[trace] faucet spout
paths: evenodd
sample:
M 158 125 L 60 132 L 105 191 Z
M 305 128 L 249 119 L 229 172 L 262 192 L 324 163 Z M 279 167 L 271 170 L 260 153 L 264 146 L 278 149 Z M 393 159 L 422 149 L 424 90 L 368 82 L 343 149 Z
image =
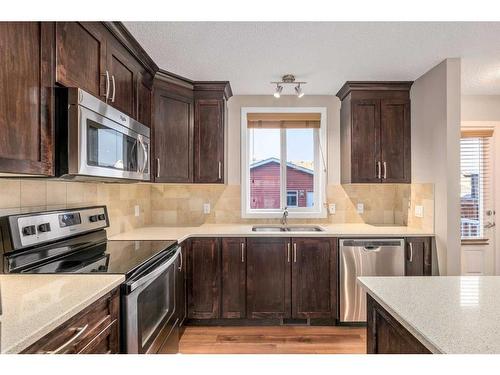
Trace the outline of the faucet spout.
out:
M 281 224 L 286 227 L 288 224 L 287 217 L 288 219 L 288 207 L 285 207 L 281 220 Z

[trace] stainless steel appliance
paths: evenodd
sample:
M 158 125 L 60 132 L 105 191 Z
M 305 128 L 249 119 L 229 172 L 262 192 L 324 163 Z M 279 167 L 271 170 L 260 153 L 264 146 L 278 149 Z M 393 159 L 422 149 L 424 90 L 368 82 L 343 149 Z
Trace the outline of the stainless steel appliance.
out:
M 357 283 L 357 277 L 362 276 L 404 276 L 405 257 L 404 256 L 404 239 L 340 239 L 340 322 L 366 322 L 366 294 Z
M 145 181 L 150 181 L 150 129 L 90 94 L 78 88 L 57 88 L 56 93 L 56 172 L 58 177 L 78 179 L 123 179 Z
M 97 274 L 101 273 L 124 274 L 126 279 L 121 288 L 121 333 L 122 351 L 126 353 L 148 353 L 154 345 L 173 348 L 171 352 L 176 352 L 179 326 L 184 317 L 185 310 L 178 305 L 177 288 L 183 281 L 181 270 L 183 266 L 181 250 L 176 241 L 108 241 L 104 228 L 110 226 L 106 206 L 90 207 L 33 213 L 11 215 L 0 218 L 0 244 L 2 267 L 4 273 L 88 273 Z

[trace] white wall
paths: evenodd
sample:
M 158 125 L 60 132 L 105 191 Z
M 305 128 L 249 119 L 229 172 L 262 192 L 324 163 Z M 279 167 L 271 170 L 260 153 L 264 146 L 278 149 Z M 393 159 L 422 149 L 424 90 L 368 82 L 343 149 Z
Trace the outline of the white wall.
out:
M 440 275 L 460 275 L 460 203 L 459 192 L 460 160 L 460 59 L 447 59 L 417 79 L 414 83 L 411 90 L 412 150 L 412 183 L 434 183 L 435 189 L 435 229 Z
M 278 99 L 274 98 L 271 93 L 267 95 L 234 96 L 228 100 L 227 153 L 227 183 L 230 185 L 240 185 L 240 157 L 241 159 L 240 146 L 241 107 L 326 107 L 327 109 L 328 168 L 328 174 L 327 178 L 328 184 L 340 184 L 340 102 L 338 98 L 332 95 L 316 96 L 312 95 L 303 97 L 299 99 L 294 95 L 283 95 Z
M 500 121 L 500 95 L 464 95 L 461 99 L 461 121 Z

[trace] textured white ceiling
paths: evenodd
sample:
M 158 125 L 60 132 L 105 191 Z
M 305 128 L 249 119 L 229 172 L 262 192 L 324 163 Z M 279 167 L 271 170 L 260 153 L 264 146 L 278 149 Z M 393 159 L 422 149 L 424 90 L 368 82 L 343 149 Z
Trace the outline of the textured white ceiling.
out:
M 298 79 L 310 82 L 303 88 L 307 94 L 335 94 L 346 80 L 414 80 L 447 57 L 462 57 L 462 94 L 500 94 L 500 22 L 480 23 L 445 22 L 425 23 L 324 22 L 320 23 L 302 22 L 286 22 L 276 23 L 252 22 L 124 22 L 126 26 L 161 68 L 194 80 L 230 80 L 234 94 L 270 94 L 273 89 L 269 82 L 280 78 L 283 74 L 294 73 Z M 292 88 L 282 94 L 293 94 Z

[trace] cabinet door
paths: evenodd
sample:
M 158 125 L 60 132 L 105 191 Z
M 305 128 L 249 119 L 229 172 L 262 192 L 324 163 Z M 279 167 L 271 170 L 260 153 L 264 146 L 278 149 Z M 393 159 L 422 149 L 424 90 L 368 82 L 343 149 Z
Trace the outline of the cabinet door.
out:
M 132 57 L 127 55 L 116 43 L 119 43 L 110 39 L 107 45 L 107 67 L 110 77 L 110 96 L 108 100 L 108 103 L 119 110 L 132 117 L 135 117 L 134 108 L 136 89 L 136 79 L 137 75 L 134 64 L 131 61 Z
M 155 173 L 155 182 L 192 182 L 193 169 L 192 146 L 193 133 L 192 108 L 192 99 L 174 95 L 163 89 L 155 89 L 154 96 L 154 151 Z
M 431 238 L 427 237 L 412 237 L 406 239 L 405 262 L 405 276 L 430 276 L 432 273 L 432 263 Z
M 382 176 L 383 182 L 392 183 L 407 183 L 411 181 L 411 151 L 410 104 L 410 100 L 382 99 L 381 104 L 381 148 Z
M 138 83 L 137 98 L 138 102 L 137 111 L 137 120 L 141 123 L 149 127 L 151 126 L 152 97 L 152 93 L 150 88 L 140 79 Z
M 246 259 L 245 238 L 222 238 L 222 318 L 244 318 L 246 314 Z
M 106 81 L 105 77 L 106 69 L 106 43 L 102 31 L 95 23 L 65 22 L 58 22 L 56 25 L 56 78 L 57 82 L 67 87 L 79 87 L 96 96 L 105 96 L 106 87 Z
M 380 166 L 376 164 L 381 161 L 380 158 L 380 100 L 373 99 L 366 99 L 362 100 L 352 100 L 351 149 L 351 183 L 381 182 L 378 177 L 380 170 Z
M 289 239 L 285 238 L 247 238 L 247 318 L 251 319 L 258 318 L 291 318 L 291 248 Z
M 336 318 L 337 284 L 337 252 L 336 239 L 296 238 L 292 238 L 292 318 Z
M 214 99 L 197 99 L 195 102 L 195 114 L 194 157 L 194 182 L 203 183 L 222 183 L 224 179 L 224 100 Z
M 195 319 L 215 319 L 220 317 L 220 251 L 218 238 L 198 238 L 191 240 L 190 248 L 188 252 L 188 266 L 187 270 L 188 274 L 187 282 L 188 310 L 188 317 Z
M 54 23 L 26 22 L 0 22 L 0 29 L 0 102 L 0 172 L 48 175 L 53 174 L 53 79 L 53 47 Z

